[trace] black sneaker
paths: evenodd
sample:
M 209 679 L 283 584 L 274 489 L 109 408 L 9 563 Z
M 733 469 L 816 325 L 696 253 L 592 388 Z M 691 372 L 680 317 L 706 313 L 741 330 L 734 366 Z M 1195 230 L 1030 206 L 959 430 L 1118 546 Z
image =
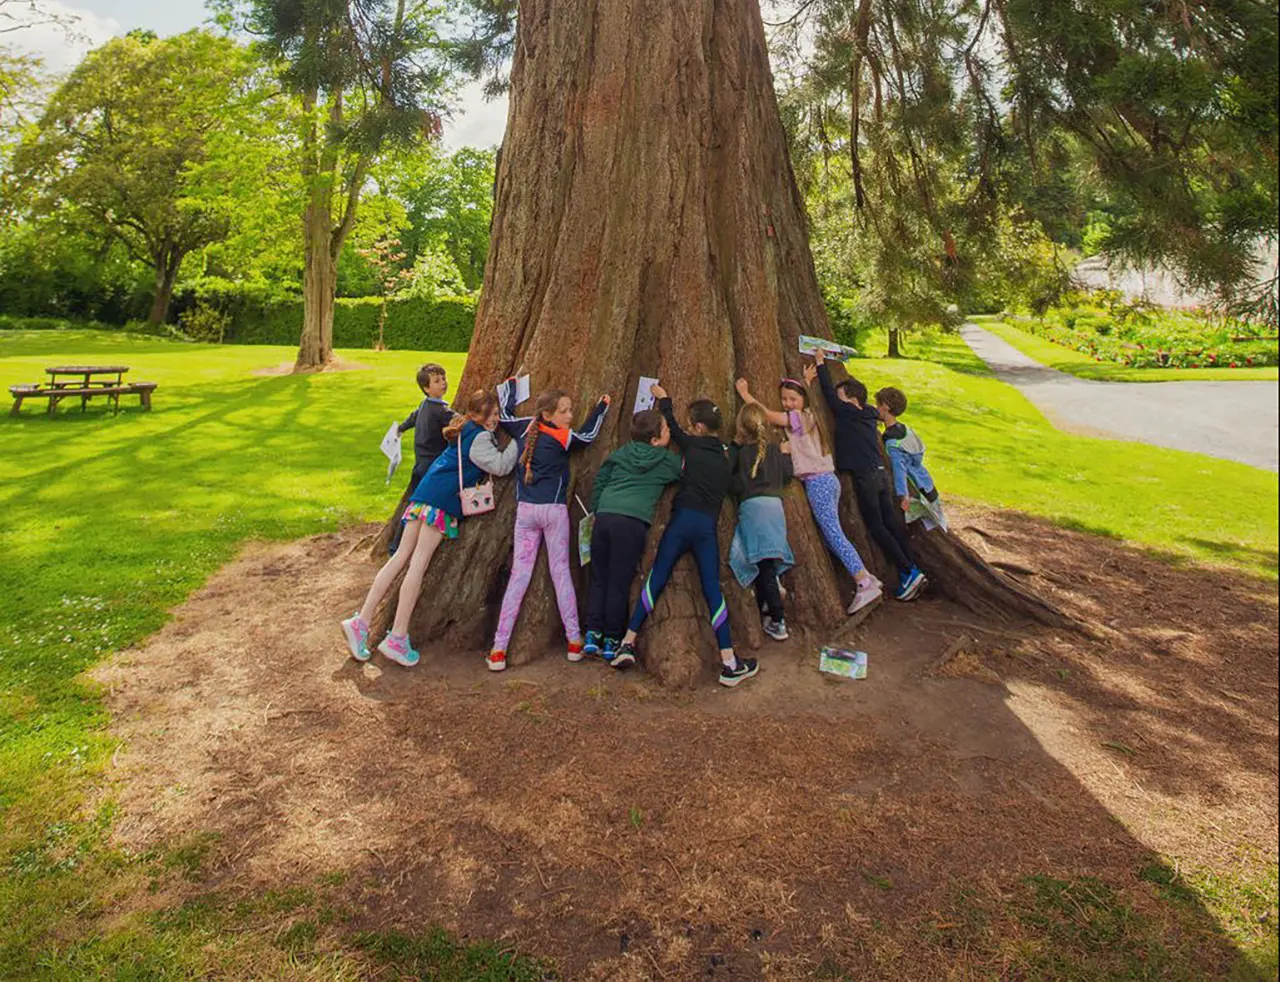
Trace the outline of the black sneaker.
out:
M 741 681 L 755 676 L 758 671 L 758 663 L 756 659 L 736 657 L 734 666 L 723 666 L 719 678 L 719 684 L 728 687 L 736 687 Z
M 636 653 L 633 645 L 624 642 L 620 644 L 608 663 L 616 669 L 624 669 L 632 667 L 636 664 Z

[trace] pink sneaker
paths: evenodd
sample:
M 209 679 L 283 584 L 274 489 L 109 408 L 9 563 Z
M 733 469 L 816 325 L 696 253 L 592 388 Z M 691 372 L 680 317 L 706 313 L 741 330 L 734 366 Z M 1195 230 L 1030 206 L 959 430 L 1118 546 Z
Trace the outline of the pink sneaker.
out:
M 882 583 L 873 576 L 860 582 L 847 610 L 847 615 L 852 615 L 865 608 L 880 598 L 883 592 Z
M 368 645 L 369 626 L 357 612 L 352 617 L 342 621 L 341 625 L 351 656 L 358 661 L 366 662 L 372 657 Z
M 390 660 L 404 667 L 412 667 L 419 663 L 419 653 L 411 647 L 408 636 L 389 633 L 378 647 L 379 651 Z

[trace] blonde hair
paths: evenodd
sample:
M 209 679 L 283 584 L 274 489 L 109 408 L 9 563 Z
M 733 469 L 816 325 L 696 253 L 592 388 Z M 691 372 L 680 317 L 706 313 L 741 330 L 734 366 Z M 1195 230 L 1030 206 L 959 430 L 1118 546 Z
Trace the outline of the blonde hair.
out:
M 757 404 L 747 404 L 740 411 L 736 420 L 736 440 L 740 445 L 755 444 L 756 454 L 750 477 L 754 479 L 767 452 L 770 441 L 770 427 L 764 409 Z
M 521 457 L 521 463 L 524 468 L 525 482 L 529 484 L 533 479 L 532 466 L 539 432 L 538 427 L 543 421 L 544 415 L 555 411 L 561 399 L 569 397 L 565 390 L 553 389 L 541 392 L 537 397 L 534 416 L 525 432 L 525 443 Z
M 453 443 L 459 436 L 462 429 L 469 420 L 482 424 L 497 405 L 497 399 L 495 393 L 485 390 L 477 390 L 469 397 L 466 407 L 466 415 L 455 415 L 443 429 L 442 434 L 447 443 Z

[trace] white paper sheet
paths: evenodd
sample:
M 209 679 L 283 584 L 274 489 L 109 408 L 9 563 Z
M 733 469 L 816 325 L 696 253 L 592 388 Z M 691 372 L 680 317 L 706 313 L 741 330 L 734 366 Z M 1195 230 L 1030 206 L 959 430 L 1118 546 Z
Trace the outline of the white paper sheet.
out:
M 389 483 L 402 458 L 399 423 L 393 422 L 381 442 L 380 447 L 381 451 L 389 460 L 386 482 Z
M 516 378 L 516 400 L 517 404 L 523 403 L 529 399 L 531 395 L 531 375 L 527 374 Z
M 638 389 L 633 409 L 633 415 L 653 407 L 656 401 L 649 390 L 652 385 L 658 384 L 659 379 L 645 376 L 639 379 Z
M 855 356 L 857 353 L 855 349 L 825 339 L 801 335 L 799 339 L 799 351 L 803 354 L 811 355 L 820 349 L 828 356 L 842 361 Z

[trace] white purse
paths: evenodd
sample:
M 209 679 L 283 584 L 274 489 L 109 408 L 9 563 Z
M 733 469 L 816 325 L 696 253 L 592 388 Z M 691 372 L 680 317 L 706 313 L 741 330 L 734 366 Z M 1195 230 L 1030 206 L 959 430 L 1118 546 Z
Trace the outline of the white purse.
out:
M 469 517 L 486 513 L 494 510 L 495 506 L 494 486 L 491 477 L 470 488 L 465 487 L 463 473 L 463 454 L 461 437 L 459 437 L 458 448 L 459 495 L 463 517 Z

